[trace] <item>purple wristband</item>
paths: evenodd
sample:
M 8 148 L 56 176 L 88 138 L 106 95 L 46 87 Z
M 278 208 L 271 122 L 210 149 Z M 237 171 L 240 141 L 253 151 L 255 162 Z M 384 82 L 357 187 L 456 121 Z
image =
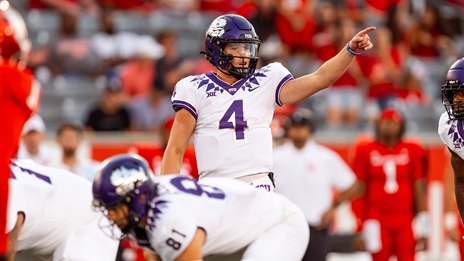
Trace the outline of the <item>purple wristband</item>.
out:
M 356 52 L 352 50 L 349 46 L 350 44 L 350 40 L 346 45 L 346 49 L 351 55 L 356 56 L 362 54 L 362 52 Z

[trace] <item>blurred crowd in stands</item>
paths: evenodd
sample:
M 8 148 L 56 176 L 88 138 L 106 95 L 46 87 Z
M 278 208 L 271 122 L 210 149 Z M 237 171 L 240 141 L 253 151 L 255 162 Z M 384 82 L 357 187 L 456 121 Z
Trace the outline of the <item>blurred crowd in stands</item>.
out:
M 276 61 L 285 64 L 296 77 L 315 70 L 322 63 L 336 54 L 359 28 L 376 25 L 377 29 L 371 36 L 375 47 L 357 58 L 347 72 L 330 88 L 304 101 L 299 106 L 313 109 L 323 129 L 347 131 L 357 131 L 368 127 L 379 110 L 393 105 L 401 110 L 410 124 L 410 131 L 435 131 L 438 117 L 442 112 L 440 87 L 449 65 L 464 54 L 464 20 L 461 14 L 464 10 L 464 2 L 457 0 L 428 1 L 384 0 L 152 0 L 18 0 L 11 2 L 25 17 L 34 47 L 28 64 L 34 70 L 44 89 L 40 114 L 53 132 L 64 121 L 79 121 L 90 131 L 154 131 L 174 113 L 170 105 L 170 96 L 177 81 L 188 75 L 204 73 L 214 69 L 199 53 L 203 48 L 204 33 L 209 23 L 219 14 L 233 12 L 244 16 L 250 20 L 261 39 L 260 64 Z M 277 108 L 276 115 L 287 114 L 296 107 Z

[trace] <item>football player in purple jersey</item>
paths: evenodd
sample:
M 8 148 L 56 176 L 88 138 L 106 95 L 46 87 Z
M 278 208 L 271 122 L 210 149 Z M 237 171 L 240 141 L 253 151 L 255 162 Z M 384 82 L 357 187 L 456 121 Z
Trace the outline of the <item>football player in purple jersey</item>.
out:
M 441 116 L 439 122 L 438 133 L 443 143 L 446 144 L 451 154 L 451 164 L 454 171 L 454 177 L 455 195 L 458 208 L 461 218 L 461 220 L 464 224 L 464 140 L 464 127 L 463 123 L 464 117 L 464 58 L 461 58 L 454 63 L 450 68 L 445 79 L 445 84 L 441 87 L 443 104 L 446 110 Z
M 242 256 L 240 260 L 278 260 L 299 261 L 303 257 L 309 238 L 309 230 L 302 212 L 297 206 L 278 193 L 269 193 L 264 190 L 258 190 L 241 181 L 214 177 L 205 178 L 198 182 L 187 175 L 172 175 L 154 176 L 145 160 L 137 155 L 123 154 L 114 156 L 102 162 L 93 182 L 94 207 L 101 210 L 112 222 L 111 228 L 118 228 L 125 234 L 130 236 L 145 250 L 157 254 L 163 261 L 202 260 L 205 256 L 217 260 L 217 255 L 226 255 L 239 252 Z
M 297 103 L 332 84 L 347 70 L 354 57 L 373 47 L 368 35 L 376 27 L 369 27 L 356 34 L 336 56 L 326 62 L 316 72 L 294 79 L 289 71 L 280 63 L 273 63 L 257 69 L 260 40 L 251 23 L 241 15 L 227 14 L 216 18 L 206 30 L 204 55 L 209 62 L 216 67 L 216 71 L 184 78 L 177 83 L 172 98 L 172 104 L 176 114 L 169 142 L 162 163 L 161 174 L 170 174 L 179 173 L 183 154 L 193 133 L 199 173 L 200 177 L 217 176 L 240 179 L 256 187 L 273 188 L 272 175 L 272 138 L 270 126 L 274 110 L 277 106 Z
M 8 209 L 6 232 L 8 233 L 10 242 L 6 260 L 11 261 L 79 261 L 114 261 L 116 257 L 119 241 L 109 237 L 99 228 L 99 224 L 109 225 L 109 221 L 100 213 L 92 210 L 91 182 L 66 170 L 39 165 L 30 160 L 13 160 L 10 165 Z

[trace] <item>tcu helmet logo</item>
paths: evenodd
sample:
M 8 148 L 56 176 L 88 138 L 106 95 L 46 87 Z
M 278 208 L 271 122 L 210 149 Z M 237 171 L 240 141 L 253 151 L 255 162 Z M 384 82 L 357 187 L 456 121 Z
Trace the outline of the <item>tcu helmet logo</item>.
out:
M 225 32 L 224 28 L 227 23 L 227 22 L 226 18 L 222 17 L 219 17 L 215 19 L 208 29 L 207 34 L 213 37 L 221 37 Z
M 115 192 L 119 195 L 123 196 L 135 188 L 135 183 L 140 181 L 142 182 L 148 179 L 145 175 L 143 168 L 139 166 L 139 169 L 127 168 L 123 166 L 122 167 L 113 171 L 110 177 L 111 184 L 117 188 Z

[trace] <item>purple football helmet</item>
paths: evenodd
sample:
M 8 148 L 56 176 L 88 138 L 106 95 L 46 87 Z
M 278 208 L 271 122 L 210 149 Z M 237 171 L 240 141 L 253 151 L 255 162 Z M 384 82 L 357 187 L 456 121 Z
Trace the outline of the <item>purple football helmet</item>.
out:
M 258 53 L 260 42 L 259 38 L 250 22 L 245 18 L 241 16 L 232 14 L 227 14 L 218 17 L 213 21 L 206 32 L 205 39 L 205 52 L 202 52 L 210 63 L 224 73 L 239 79 L 246 77 L 254 73 L 258 60 Z M 235 58 L 241 58 L 244 65 L 245 63 L 245 59 L 249 59 L 248 66 L 236 67 L 229 62 Z M 238 55 L 227 54 L 223 51 L 228 44 L 233 49 L 241 49 L 242 54 Z
M 109 158 L 101 163 L 93 181 L 93 207 L 99 209 L 104 213 L 107 213 L 107 210 L 115 207 L 120 204 L 127 204 L 129 209 L 128 220 L 128 226 L 120 230 L 125 234 L 131 232 L 143 218 L 147 213 L 150 200 L 155 197 L 157 191 L 155 182 L 153 180 L 153 174 L 150 169 L 146 160 L 139 156 L 134 154 L 121 154 Z
M 441 87 L 442 95 L 442 101 L 448 114 L 450 119 L 455 120 L 464 120 L 464 102 L 457 102 L 455 103 L 454 99 L 455 91 L 464 91 L 464 58 L 461 58 L 454 63 L 449 70 L 446 77 L 445 84 Z

